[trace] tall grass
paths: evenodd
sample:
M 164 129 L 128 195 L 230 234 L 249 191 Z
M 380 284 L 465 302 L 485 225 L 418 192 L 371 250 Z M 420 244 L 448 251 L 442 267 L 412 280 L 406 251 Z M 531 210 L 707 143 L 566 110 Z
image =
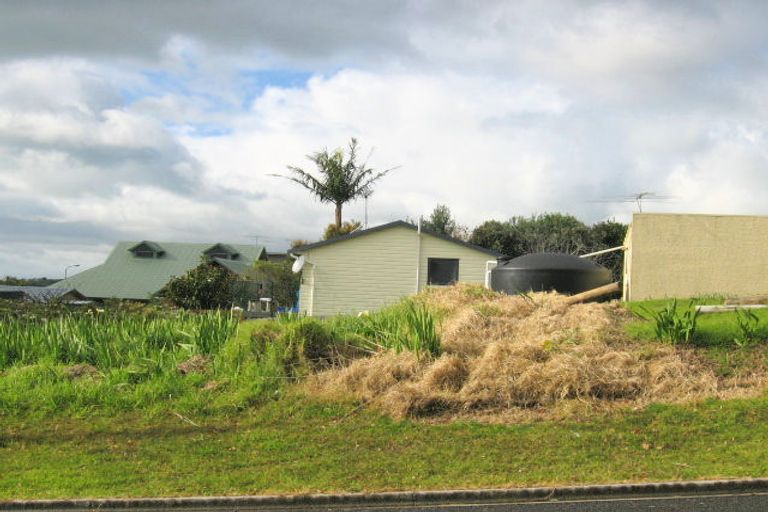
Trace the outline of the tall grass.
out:
M 210 380 L 228 381 L 229 377 L 217 363 L 216 358 L 228 341 L 233 338 L 238 329 L 238 320 L 228 312 L 216 311 L 198 314 L 183 312 L 149 314 L 119 310 L 101 313 L 52 311 L 49 318 L 39 315 L 0 315 L 0 413 L 75 411 L 79 414 L 94 410 L 123 410 L 139 408 L 149 410 L 172 402 L 174 407 L 189 410 L 209 409 L 216 397 L 199 391 Z M 205 374 L 184 375 L 177 366 L 193 356 L 202 356 L 211 368 Z
M 653 321 L 655 334 L 658 340 L 668 340 L 674 344 L 689 343 L 693 338 L 696 332 L 699 311 L 695 309 L 693 300 L 680 312 L 677 308 L 677 300 L 674 299 L 659 310 L 654 310 L 643 308 L 649 319 Z
M 440 340 L 437 330 L 437 321 L 434 314 L 425 306 L 417 303 L 412 300 L 405 300 L 400 303 L 375 313 L 362 316 L 346 324 L 346 331 L 359 341 L 361 347 L 370 351 L 393 350 L 399 353 L 407 350 L 420 354 L 432 356 L 438 356 L 441 352 Z
M 412 351 L 422 355 L 435 356 L 441 352 L 435 316 L 421 304 L 407 300 L 370 315 L 322 320 L 296 315 L 284 315 L 274 319 L 249 322 L 242 327 L 228 312 L 216 311 L 203 313 L 130 311 L 113 309 L 102 312 L 35 311 L 31 314 L 0 314 L 0 414 L 67 412 L 72 415 L 139 409 L 150 413 L 171 410 L 183 413 L 204 414 L 224 410 L 236 411 L 281 396 L 287 384 L 300 379 L 309 373 L 370 352 L 386 350 Z M 185 370 L 193 361 L 198 367 L 191 371 Z
M 141 359 L 154 359 L 167 353 L 182 351 L 188 354 L 210 355 L 215 353 L 227 339 L 233 335 L 237 328 L 237 319 L 225 312 L 216 311 L 202 314 L 181 312 L 173 316 L 152 318 L 141 315 L 121 315 L 103 314 L 79 315 L 67 314 L 50 318 L 6 317 L 0 320 L 0 369 L 16 364 L 31 364 L 43 361 L 71 364 L 80 363 L 93 365 L 101 369 L 121 367 Z

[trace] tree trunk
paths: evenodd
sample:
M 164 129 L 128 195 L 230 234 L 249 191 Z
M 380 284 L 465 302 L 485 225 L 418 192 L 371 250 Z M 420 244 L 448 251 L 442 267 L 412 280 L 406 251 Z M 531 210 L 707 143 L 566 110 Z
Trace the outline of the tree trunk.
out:
M 335 220 L 336 226 L 339 230 L 340 229 L 342 224 L 342 203 L 338 203 L 336 204 L 335 213 Z

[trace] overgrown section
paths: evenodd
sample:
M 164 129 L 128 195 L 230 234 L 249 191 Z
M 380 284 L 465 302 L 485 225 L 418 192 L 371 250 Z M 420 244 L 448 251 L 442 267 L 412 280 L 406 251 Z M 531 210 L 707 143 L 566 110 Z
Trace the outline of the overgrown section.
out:
M 295 315 L 278 315 L 275 319 L 242 322 L 225 312 L 194 313 L 148 309 L 137 311 L 117 305 L 114 309 L 74 311 L 60 310 L 6 313 L 0 322 L 0 414 L 15 415 L 59 413 L 96 415 L 136 409 L 152 414 L 167 412 L 200 415 L 232 414 L 282 397 L 294 382 L 305 381 L 309 392 L 336 400 L 350 400 L 379 409 L 397 418 L 432 416 L 453 419 L 467 417 L 509 421 L 579 417 L 620 406 L 636 407 L 655 402 L 681 402 L 711 397 L 755 396 L 764 390 L 766 359 L 760 341 L 765 339 L 765 312 L 731 314 L 729 328 L 721 331 L 724 316 L 704 315 L 688 334 L 688 344 L 676 345 L 656 336 L 653 322 L 634 317 L 619 303 L 570 305 L 558 294 L 502 295 L 477 286 L 460 285 L 429 290 L 374 313 L 321 320 Z M 699 349 L 714 332 L 723 342 Z M 642 304 L 647 309 L 664 312 L 665 302 Z
M 654 402 L 678 402 L 716 396 L 735 396 L 761 393 L 764 376 L 761 368 L 724 378 L 706 354 L 651 340 L 634 341 L 625 335 L 623 325 L 632 318 L 619 303 L 569 305 L 562 295 L 539 293 L 515 296 L 499 294 L 475 286 L 459 285 L 454 287 L 431 290 L 413 299 L 441 317 L 441 355 L 428 358 L 418 357 L 410 350 L 399 353 L 381 351 L 372 356 L 320 374 L 311 381 L 313 391 L 337 397 L 348 396 L 383 410 L 396 417 L 433 415 L 494 416 L 518 421 L 535 417 L 567 417 L 619 405 L 637 406 Z
M 154 315 L 118 311 L 56 312 L 44 317 L 34 316 L 4 316 L 0 322 L 0 414 L 45 414 L 64 411 L 75 413 L 140 409 L 149 409 L 168 402 L 185 410 L 203 410 L 214 397 L 205 392 L 212 383 L 229 377 L 216 358 L 237 331 L 239 321 L 226 312 L 210 312 L 203 314 L 170 312 Z
M 67 411 L 72 414 L 98 414 L 139 408 L 152 414 L 169 409 L 180 413 L 209 414 L 238 411 L 280 397 L 288 385 L 314 372 L 380 351 L 408 351 L 428 357 L 438 354 L 440 349 L 435 317 L 422 305 L 407 301 L 382 311 L 360 317 L 339 317 L 327 322 L 296 315 L 280 315 L 274 320 L 261 320 L 242 323 L 228 312 L 216 311 L 197 313 L 179 311 L 114 309 L 73 311 L 57 307 L 47 311 L 36 307 L 28 313 L 4 314 L 0 320 L 0 415 L 48 414 Z
M 210 355 L 218 351 L 221 346 L 237 329 L 237 320 L 227 313 L 218 311 L 204 314 L 192 314 L 180 312 L 173 315 L 153 317 L 142 315 L 125 315 L 102 313 L 75 315 L 65 314 L 48 318 L 9 317 L 0 322 L 0 369 L 15 365 L 28 365 L 43 362 L 69 364 L 90 364 L 104 370 L 129 365 L 138 361 L 152 359 L 158 364 L 168 357 L 174 358 L 181 352 L 187 355 Z

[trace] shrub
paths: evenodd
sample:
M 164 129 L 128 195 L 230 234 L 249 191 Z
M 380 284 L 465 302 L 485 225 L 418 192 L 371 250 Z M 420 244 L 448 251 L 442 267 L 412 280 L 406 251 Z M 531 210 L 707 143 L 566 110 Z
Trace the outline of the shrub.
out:
M 305 360 L 314 366 L 323 366 L 331 362 L 333 355 L 333 349 L 335 341 L 326 327 L 317 320 L 309 319 L 291 324 L 287 327 L 285 335 L 287 341 L 291 344 L 295 344 L 299 347 L 301 354 Z
M 349 234 L 353 232 L 361 227 L 361 221 L 352 220 L 350 221 L 346 221 L 341 224 L 341 226 L 337 226 L 336 224 L 332 223 L 327 226 L 324 232 L 323 239 L 327 240 Z
M 217 265 L 204 262 L 182 276 L 172 278 L 158 294 L 167 299 L 177 306 L 187 309 L 214 309 L 228 307 L 233 303 L 235 292 L 236 277 L 229 271 Z

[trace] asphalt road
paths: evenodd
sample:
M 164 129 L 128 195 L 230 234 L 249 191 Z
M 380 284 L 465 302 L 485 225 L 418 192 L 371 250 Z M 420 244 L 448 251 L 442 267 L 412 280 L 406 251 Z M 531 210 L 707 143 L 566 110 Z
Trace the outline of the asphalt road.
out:
M 631 484 L 515 489 L 398 492 L 363 494 L 219 497 L 96 499 L 0 502 L 0 512 L 96 512 L 296 512 L 300 511 L 321 512 L 604 512 L 635 511 L 670 512 L 768 512 L 768 479 L 733 480 Z
M 273 512 L 296 512 L 300 510 L 338 512 L 535 512 L 609 512 L 632 511 L 673 512 L 761 512 L 768 511 L 768 493 L 749 493 L 747 494 L 719 494 L 695 496 L 666 496 L 662 497 L 614 498 L 583 500 L 504 502 L 484 503 L 480 501 L 455 504 L 430 504 L 406 505 L 402 504 L 380 505 L 339 505 L 309 506 L 305 504 L 289 506 L 255 506 L 230 504 L 221 506 L 158 506 L 154 507 L 102 508 L 111 512 L 129 511 L 133 512 L 168 511 L 181 512 L 245 512 L 250 511 Z M 37 507 L 30 504 L 18 510 L 31 511 L 62 512 L 95 511 L 96 507 Z
M 583 501 L 579 500 L 569 501 L 545 501 L 485 504 L 479 503 L 470 503 L 458 505 L 440 505 L 405 507 L 400 506 L 390 507 L 323 508 L 327 511 L 404 512 L 603 512 L 638 511 L 667 512 L 764 512 L 768 511 L 768 494 L 747 494 L 743 495 L 733 494 L 734 495 L 687 496 L 679 497 L 606 499 Z

